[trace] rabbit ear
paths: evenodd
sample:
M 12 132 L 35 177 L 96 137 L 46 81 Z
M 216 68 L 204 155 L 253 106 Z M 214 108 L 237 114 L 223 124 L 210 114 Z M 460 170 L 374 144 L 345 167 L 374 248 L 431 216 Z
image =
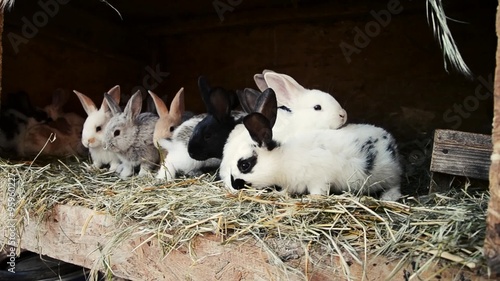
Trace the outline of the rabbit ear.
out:
M 140 91 L 137 91 L 130 99 L 127 103 L 127 104 L 123 112 L 129 121 L 131 121 L 135 120 L 138 115 L 140 114 L 142 107 L 142 95 Z
M 276 147 L 271 144 L 275 142 L 272 139 L 272 128 L 268 119 L 263 115 L 259 113 L 255 112 L 251 113 L 244 117 L 243 123 L 250 135 L 253 140 L 261 147 L 264 145 L 270 149 Z
M 255 106 L 258 98 L 262 93 L 256 90 L 249 88 L 245 88 L 244 91 L 237 91 L 237 94 L 240 101 L 240 103 L 243 109 L 246 113 L 250 113 L 255 111 Z
M 230 117 L 230 113 L 232 104 L 231 103 L 230 94 L 221 88 L 215 88 L 210 94 L 209 100 L 209 104 L 207 105 L 208 113 L 213 115 L 220 123 L 229 117 Z
M 173 99 L 170 106 L 170 114 L 176 123 L 180 123 L 182 119 L 182 115 L 184 114 L 185 110 L 184 92 L 184 88 L 182 86 Z
M 287 75 L 269 71 L 264 74 L 265 80 L 269 87 L 273 89 L 276 93 L 277 98 L 280 103 L 286 106 L 290 106 L 294 99 L 296 99 L 300 94 L 300 93 L 305 91 L 305 88 L 299 84 L 291 77 Z
M 107 93 L 115 102 L 118 105 L 120 101 L 120 86 L 118 85 L 116 85 L 107 92 Z M 103 109 L 106 113 L 109 109 L 107 99 L 103 99 L 103 101 L 101 105 L 102 111 Z
M 264 78 L 264 74 L 255 74 L 254 76 L 254 80 L 256 84 L 260 91 L 263 91 L 269 88 Z
M 108 105 L 112 115 L 114 116 L 120 114 L 122 111 L 118 104 L 108 93 L 104 93 L 105 101 L 106 99 L 106 104 Z M 104 102 L 103 103 L 104 105 Z
M 90 114 L 97 111 L 97 109 L 94 102 L 88 97 L 85 95 L 75 90 L 73 90 L 73 91 L 77 96 L 81 103 L 87 115 L 91 115 Z
M 198 79 L 198 86 L 204 103 L 206 107 L 207 111 L 209 111 L 210 101 L 210 95 L 211 89 L 208 83 L 208 82 L 204 76 L 200 76 Z
M 265 116 L 269 121 L 271 128 L 274 126 L 277 116 L 277 103 L 276 96 L 273 90 L 274 89 L 269 88 L 263 92 L 257 99 L 254 109 L 255 112 L 258 112 Z
M 165 118 L 167 115 L 168 117 L 169 112 L 163 100 L 154 93 L 153 92 L 148 90 L 148 92 L 152 99 L 155 107 L 158 114 L 160 118 Z
M 64 89 L 59 88 L 55 90 L 52 95 L 52 107 L 53 105 L 55 109 L 61 109 L 66 103 L 69 99 L 69 95 L 67 93 Z

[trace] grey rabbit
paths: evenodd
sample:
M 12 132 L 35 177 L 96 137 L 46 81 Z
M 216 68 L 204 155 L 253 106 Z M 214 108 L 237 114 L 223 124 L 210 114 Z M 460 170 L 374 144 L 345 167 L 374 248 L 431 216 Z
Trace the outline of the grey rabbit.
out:
M 116 153 L 122 162 L 117 170 L 121 178 L 126 178 L 133 175 L 135 165 L 140 167 L 139 176 L 142 176 L 153 170 L 153 168 L 159 164 L 160 158 L 159 153 L 153 143 L 153 133 L 158 117 L 154 114 L 150 112 L 141 113 L 142 103 L 142 94 L 138 91 L 131 97 L 123 111 L 111 96 L 105 93 L 105 97 L 111 110 L 112 116 L 104 132 L 104 148 Z

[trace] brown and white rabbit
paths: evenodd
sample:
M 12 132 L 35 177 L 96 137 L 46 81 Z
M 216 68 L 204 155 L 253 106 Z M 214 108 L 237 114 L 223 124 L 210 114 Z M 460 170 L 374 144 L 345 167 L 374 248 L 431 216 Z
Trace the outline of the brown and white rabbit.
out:
M 73 112 L 64 112 L 63 107 L 68 101 L 70 97 L 69 93 L 63 89 L 59 88 L 54 91 L 52 95 L 52 102 L 48 105 L 44 107 L 44 109 L 52 120 L 57 120 L 60 118 L 64 118 L 71 126 L 75 130 L 80 132 L 76 133 L 81 133 L 85 119 L 81 116 Z
M 153 136 L 154 128 L 158 118 L 155 114 L 149 112 L 141 113 L 142 103 L 142 96 L 139 90 L 131 97 L 123 111 L 110 95 L 104 94 L 110 108 L 112 116 L 104 131 L 104 149 L 111 151 L 116 153 L 121 161 L 121 165 L 117 171 L 122 179 L 132 176 L 136 166 L 140 166 L 139 176 L 144 176 L 153 170 L 159 163 L 160 158 L 159 153 L 153 142 Z
M 155 146 L 158 147 L 158 140 L 161 139 L 169 138 L 172 136 L 174 129 L 182 123 L 182 117 L 185 111 L 184 92 L 184 88 L 181 88 L 176 94 L 172 101 L 170 105 L 170 111 L 167 107 L 164 102 L 161 98 L 151 91 L 148 91 L 154 103 L 154 106 L 159 117 L 155 125 L 153 136 L 153 141 Z
M 77 95 L 85 111 L 88 115 L 83 126 L 81 141 L 84 146 L 89 149 L 89 152 L 93 162 L 93 167 L 100 168 L 104 165 L 109 165 L 109 171 L 116 171 L 120 163 L 120 161 L 116 153 L 105 149 L 103 147 L 104 130 L 112 116 L 107 100 L 104 97 L 100 108 L 97 108 L 94 102 L 87 96 L 75 90 L 73 92 Z M 120 86 L 116 85 L 107 92 L 110 97 L 118 104 L 120 99 Z
M 78 156 L 83 156 L 87 154 L 87 150 L 81 142 L 81 133 L 77 133 L 78 131 L 73 129 L 66 119 L 61 118 L 57 120 L 35 125 L 27 129 L 25 133 L 21 138 L 18 145 L 18 152 L 21 157 L 32 157 L 39 154 L 53 156 L 69 156 L 73 155 Z
M 190 138 L 193 133 L 194 129 L 206 116 L 206 114 L 196 115 L 181 123 L 177 126 L 173 125 L 179 121 L 179 117 L 184 113 L 184 93 L 182 88 L 172 102 L 170 112 L 167 113 L 166 107 L 164 103 L 160 102 L 159 98 L 150 91 L 150 94 L 155 102 L 157 112 L 160 114 L 160 118 L 155 128 L 154 137 L 155 145 L 166 151 L 166 158 L 162 159 L 162 163 L 156 177 L 159 179 L 165 179 L 170 180 L 175 179 L 178 174 L 194 176 L 202 173 L 204 169 L 212 169 L 218 167 L 220 159 L 209 159 L 205 161 L 199 161 L 192 158 L 188 152 L 188 143 Z

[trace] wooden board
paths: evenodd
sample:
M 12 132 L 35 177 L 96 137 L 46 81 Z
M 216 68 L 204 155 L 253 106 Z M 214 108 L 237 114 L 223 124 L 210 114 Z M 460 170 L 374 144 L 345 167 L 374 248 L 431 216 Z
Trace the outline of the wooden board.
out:
M 491 157 L 492 161 L 489 174 L 490 184 L 490 195 L 491 195 L 487 213 L 487 228 L 484 248 L 484 252 L 489 268 L 490 275 L 493 277 L 500 277 L 500 171 L 500 88 L 500 70 L 499 66 L 500 60 L 500 38 L 498 43 L 496 57 L 497 66 L 495 72 L 494 95 L 494 109 L 493 132 L 492 138 L 494 144 L 493 149 L 493 153 Z M 500 32 L 500 10 L 497 10 L 496 30 L 498 35 Z
M 436 172 L 479 179 L 487 180 L 489 175 L 490 161 L 492 150 L 491 136 L 450 130 L 435 130 L 434 143 L 430 168 L 431 172 Z
M 320 250 L 316 251 L 312 249 L 307 255 L 303 249 L 308 246 L 295 242 L 298 253 L 284 261 L 271 256 L 264 245 L 255 239 L 245 239 L 226 244 L 222 243 L 221 237 L 211 234 L 193 237 L 188 246 L 176 248 L 165 257 L 156 239 L 147 236 L 135 235 L 130 238 L 126 238 L 114 244 L 110 244 L 111 237 L 125 229 L 116 228 L 115 221 L 111 216 L 82 207 L 59 205 L 54 208 L 52 213 L 46 221 L 40 222 L 33 216 L 24 227 L 21 239 L 21 247 L 25 249 L 88 268 L 92 267 L 96 264 L 102 270 L 104 261 L 100 260 L 103 251 L 107 253 L 106 258 L 109 263 L 115 276 L 135 280 L 262 280 L 348 280 L 341 268 L 339 257 L 335 255 L 326 255 Z M 364 266 L 344 255 L 344 258 L 348 260 L 351 280 L 385 280 L 398 264 L 400 260 L 390 260 L 381 256 L 375 257 L 369 256 Z M 456 280 L 460 275 L 470 280 L 487 280 L 461 268 L 450 267 L 443 271 L 442 267 L 436 264 L 432 269 L 419 274 L 420 278 L 426 279 L 436 273 L 444 280 Z M 417 269 L 414 263 L 407 262 L 395 272 L 395 280 L 404 280 Z M 281 244 L 280 250 L 288 252 L 291 244 Z M 282 265 L 286 264 L 297 270 L 284 272 Z M 0 246 L 3 242 L 4 237 L 0 237 Z M 121 226 L 126 226 L 125 222 L 121 221 Z

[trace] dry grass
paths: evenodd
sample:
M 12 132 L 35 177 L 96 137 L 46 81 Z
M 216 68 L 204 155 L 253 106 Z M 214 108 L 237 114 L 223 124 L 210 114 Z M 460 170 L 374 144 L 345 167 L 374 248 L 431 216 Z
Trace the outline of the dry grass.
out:
M 148 177 L 120 180 L 112 174 L 96 170 L 76 158 L 49 162 L 45 165 L 25 163 L 16 164 L 0 162 L 0 181 L 2 193 L 2 210 L 0 214 L 0 225 L 3 229 L 8 218 L 7 208 L 9 179 L 17 179 L 16 221 L 19 230 L 27 220 L 38 219 L 42 221 L 54 205 L 59 204 L 84 206 L 94 210 L 101 210 L 117 218 L 119 230 L 109 245 L 102 245 L 102 258 L 95 263 L 94 270 L 104 267 L 110 269 L 106 256 L 118 244 L 137 233 L 159 240 L 165 254 L 191 241 L 195 236 L 205 233 L 217 233 L 224 237 L 223 244 L 255 237 L 268 250 L 274 263 L 286 270 L 296 270 L 287 265 L 286 260 L 291 258 L 268 242 L 275 238 L 298 242 L 307 249 L 319 248 L 326 253 L 339 256 L 346 276 L 350 275 L 348 262 L 366 262 L 369 255 L 383 255 L 393 259 L 401 259 L 400 266 L 419 257 L 426 262 L 418 269 L 423 272 L 434 260 L 442 260 L 476 270 L 484 268 L 481 251 L 485 233 L 485 215 L 489 197 L 485 192 L 473 196 L 461 191 L 455 191 L 447 195 L 435 195 L 418 198 L 406 198 L 403 203 L 382 202 L 369 197 L 358 198 L 350 195 L 332 196 L 319 198 L 303 197 L 291 197 L 273 192 L 244 191 L 236 194 L 227 193 L 210 175 L 191 179 L 182 179 L 167 183 Z

